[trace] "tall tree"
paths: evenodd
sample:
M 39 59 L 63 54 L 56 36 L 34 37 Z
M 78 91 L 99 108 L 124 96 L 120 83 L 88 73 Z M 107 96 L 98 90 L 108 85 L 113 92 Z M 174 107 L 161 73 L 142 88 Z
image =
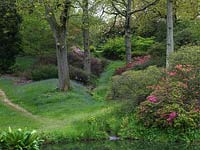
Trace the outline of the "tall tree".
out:
M 91 73 L 91 57 L 89 45 L 90 45 L 89 42 L 90 38 L 89 37 L 89 1 L 87 0 L 83 0 L 82 11 L 83 9 L 82 21 L 82 25 L 83 37 L 84 53 L 84 70 L 88 73 L 89 77 Z
M 44 5 L 45 9 L 46 18 L 50 26 L 54 36 L 56 44 L 57 60 L 58 69 L 59 85 L 58 85 L 60 90 L 62 91 L 66 91 L 70 89 L 70 84 L 69 69 L 67 55 L 67 48 L 66 37 L 67 37 L 69 17 L 71 5 L 71 0 L 65 0 L 61 2 L 62 1 L 57 0 L 54 6 L 51 2 L 52 1 L 46 0 L 42 0 L 42 4 Z M 61 12 L 58 18 L 60 19 L 57 19 L 56 16 L 56 12 L 57 10 L 61 10 Z
M 166 66 L 169 67 L 169 62 L 168 57 L 169 59 L 170 54 L 174 52 L 174 44 L 173 29 L 173 0 L 167 0 L 167 55 L 166 62 Z
M 19 29 L 21 21 L 21 18 L 17 12 L 15 1 L 16 0 L 1 0 L 0 3 L 0 73 L 2 73 L 8 71 L 11 66 L 15 63 L 15 58 L 18 53 L 20 49 L 20 43 L 21 39 L 19 33 Z
M 150 2 L 145 0 L 139 2 L 143 4 L 138 6 L 136 3 L 133 3 L 133 0 L 114 0 L 116 1 L 111 1 L 112 6 L 116 12 L 112 14 L 117 14 L 123 16 L 125 19 L 125 27 L 124 25 L 125 33 L 125 40 L 126 58 L 126 62 L 127 64 L 131 62 L 132 60 L 131 42 L 131 19 L 133 15 L 142 11 L 144 11 L 151 6 L 155 5 L 159 0 L 154 0 Z

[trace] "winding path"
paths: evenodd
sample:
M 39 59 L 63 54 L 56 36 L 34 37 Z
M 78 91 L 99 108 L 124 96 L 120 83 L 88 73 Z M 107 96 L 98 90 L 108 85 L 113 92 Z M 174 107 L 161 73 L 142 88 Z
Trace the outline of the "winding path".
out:
M 30 112 L 16 104 L 12 103 L 7 97 L 5 93 L 5 92 L 0 89 L 0 100 L 2 103 L 19 112 L 21 112 L 27 116 L 31 117 L 32 118 L 36 118 L 38 117 L 34 115 Z

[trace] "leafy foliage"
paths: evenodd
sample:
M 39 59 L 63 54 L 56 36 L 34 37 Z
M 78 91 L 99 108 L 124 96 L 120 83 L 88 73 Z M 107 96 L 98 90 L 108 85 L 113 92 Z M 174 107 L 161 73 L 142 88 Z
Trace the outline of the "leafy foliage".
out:
M 200 54 L 200 47 L 198 46 L 186 46 L 188 47 L 183 47 L 180 49 L 170 57 L 170 61 L 171 67 L 174 67 L 179 64 L 183 64 L 192 65 L 198 67 L 200 66 L 200 56 L 199 58 Z
M 166 73 L 166 77 L 161 80 L 158 85 L 153 86 L 154 92 L 152 92 L 145 102 L 142 103 L 139 108 L 137 113 L 138 115 L 138 119 L 142 122 L 147 126 L 154 126 L 163 128 L 164 127 L 170 127 L 182 129 L 189 128 L 198 128 L 200 124 L 200 116 L 199 118 L 200 110 L 200 104 L 199 106 L 200 96 L 199 92 L 200 90 L 200 78 L 199 54 L 198 56 L 199 51 L 199 47 L 191 47 L 179 51 L 171 56 L 171 67 Z M 177 64 L 182 63 L 184 64 Z
M 17 130 L 12 130 L 10 127 L 8 131 L 1 133 L 0 138 L 0 143 L 3 149 L 8 149 L 13 150 L 11 149 L 18 150 L 23 150 L 21 149 L 28 150 L 38 150 L 40 149 L 40 145 L 43 141 L 37 135 L 35 130 L 33 131 L 27 131 L 19 129 Z
M 55 65 L 39 65 L 41 66 L 37 66 L 33 69 L 32 69 L 31 73 L 31 77 L 30 77 L 31 79 L 36 81 L 41 80 L 49 79 L 52 78 L 56 78 L 58 77 L 57 68 Z
M 13 0 L 9 0 L 7 1 L 1 1 L 0 4 L 0 44 L 1 42 L 0 49 L 0 73 L 2 73 L 8 71 L 10 66 L 12 66 L 15 62 L 15 58 L 18 53 L 19 53 L 20 47 L 20 39 L 19 30 L 21 19 L 18 13 L 17 13 L 15 1 Z
M 199 94 L 200 88 L 199 84 L 200 78 L 199 73 L 196 69 L 189 66 L 177 65 L 175 69 L 168 73 L 169 77 L 160 82 L 156 87 L 155 85 L 155 91 L 150 95 L 152 96 L 147 97 L 147 101 L 146 101 L 140 105 L 138 113 L 139 120 L 143 122 L 146 126 L 169 127 L 181 128 L 194 127 L 199 127 L 200 122 L 199 111 L 199 101 L 200 99 Z
M 23 21 L 21 25 L 20 32 L 22 36 L 22 39 L 21 46 L 25 55 L 41 57 L 52 55 L 55 55 L 55 44 L 53 36 L 49 26 L 47 22 L 39 17 L 37 11 L 35 10 L 34 12 L 26 14 L 23 15 Z
M 140 66 L 141 65 L 143 65 L 149 62 L 151 58 L 150 56 L 146 56 L 142 57 L 137 57 L 133 59 L 135 60 L 126 65 L 122 67 L 116 69 L 115 71 L 115 75 L 121 75 L 123 72 L 134 69 Z
M 108 39 L 108 40 L 101 48 L 102 53 L 104 57 L 111 59 L 123 59 L 125 56 L 125 45 L 124 38 L 120 37 L 117 37 L 113 39 Z M 139 56 L 144 55 L 148 52 L 147 51 L 151 46 L 154 42 L 154 39 L 152 38 L 144 38 L 137 36 L 139 37 L 133 37 L 132 40 L 133 55 L 135 56 Z
M 162 75 L 161 70 L 154 66 L 151 66 L 145 70 L 137 71 L 128 71 L 124 73 L 120 76 L 114 76 L 112 80 L 111 93 L 110 91 L 109 97 L 111 97 L 111 99 L 121 99 L 119 100 L 129 99 L 133 101 L 136 101 L 136 105 L 138 103 L 137 100 L 144 100 L 142 99 L 152 91 L 149 89 L 147 89 L 147 86 L 149 86 L 158 82 Z

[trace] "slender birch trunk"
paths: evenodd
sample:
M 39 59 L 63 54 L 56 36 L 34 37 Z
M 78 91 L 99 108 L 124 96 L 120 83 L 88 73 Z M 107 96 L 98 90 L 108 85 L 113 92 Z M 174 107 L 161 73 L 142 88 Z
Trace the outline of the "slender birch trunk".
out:
M 83 37 L 84 53 L 84 69 L 88 74 L 88 78 L 90 78 L 91 70 L 91 57 L 89 45 L 89 10 L 88 6 L 89 8 L 88 0 L 83 0 L 83 12 L 82 23 Z
M 167 0 L 167 52 L 166 63 L 166 67 L 169 67 L 170 62 L 169 61 L 169 56 L 172 55 L 170 54 L 174 52 L 174 44 L 173 29 L 173 0 Z
M 125 41 L 126 57 L 126 62 L 127 64 L 131 62 L 132 60 L 131 44 L 131 12 L 132 0 L 128 0 L 127 3 L 127 9 L 125 19 L 126 19 L 125 24 Z

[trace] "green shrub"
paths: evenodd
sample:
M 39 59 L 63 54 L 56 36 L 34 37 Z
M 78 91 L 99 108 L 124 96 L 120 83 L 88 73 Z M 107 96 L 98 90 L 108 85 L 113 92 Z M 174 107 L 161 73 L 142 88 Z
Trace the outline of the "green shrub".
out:
M 123 59 L 125 55 L 125 47 L 124 38 L 122 37 L 118 37 L 113 39 L 108 39 L 108 40 L 101 48 L 103 56 L 110 59 Z
M 109 96 L 112 99 L 122 99 L 120 100 L 128 99 L 137 101 L 136 100 L 136 99 L 140 100 L 142 99 L 151 92 L 151 90 L 147 88 L 149 86 L 153 84 L 156 84 L 161 77 L 162 75 L 161 70 L 154 66 L 151 66 L 145 70 L 137 71 L 128 71 L 124 73 L 120 76 L 114 76 L 112 80 L 112 84 L 111 89 Z M 135 103 L 139 103 L 138 101 Z
M 137 37 L 133 37 L 132 40 L 131 44 L 132 42 L 132 47 L 133 51 L 136 51 L 147 52 L 147 51 L 154 43 L 154 38 L 145 38 L 138 36 Z
M 112 59 L 121 59 L 125 58 L 125 45 L 124 38 L 122 37 L 117 37 L 113 39 L 108 39 L 108 41 L 100 48 L 102 52 L 102 55 L 107 58 Z M 132 44 L 132 50 L 133 56 L 142 56 L 147 54 L 147 51 L 151 46 L 154 42 L 154 39 L 152 38 L 144 38 L 137 36 L 139 37 L 133 37 L 131 42 Z
M 186 28 L 186 29 L 181 30 L 175 34 L 175 42 L 176 46 L 180 47 L 181 46 L 191 44 L 195 42 L 192 36 L 192 31 L 191 33 L 190 29 Z
M 6 1 L 0 1 L 0 45 L 0 73 L 7 73 L 12 65 L 14 65 L 15 61 L 15 59 L 20 50 L 21 50 L 20 47 L 21 38 L 19 32 L 20 24 L 21 22 L 21 18 L 17 12 L 16 0 L 8 0 Z
M 31 77 L 28 77 L 35 81 L 43 80 L 48 79 L 54 78 L 58 78 L 57 66 L 53 65 L 38 65 L 40 66 L 36 66 L 31 72 Z M 69 68 L 70 79 L 74 80 L 79 81 L 85 84 L 89 83 L 89 77 L 93 79 L 94 78 L 96 77 L 93 75 L 89 75 L 82 69 L 74 67 L 70 65 Z
M 0 144 L 2 148 L 2 149 L 17 150 L 40 150 L 40 145 L 43 141 L 37 136 L 36 131 L 27 131 L 19 129 L 17 130 L 12 130 L 10 127 L 8 131 L 1 133 L 0 138 Z
M 81 82 L 85 84 L 89 83 L 90 81 L 89 77 L 93 79 L 94 78 L 96 77 L 93 75 L 88 74 L 88 73 L 83 70 L 79 68 L 74 67 L 70 65 L 69 69 L 70 67 L 70 73 L 69 71 L 70 75 L 70 79 L 75 80 Z
M 200 124 L 200 103 L 199 105 L 200 95 L 199 93 L 200 89 L 200 67 L 189 65 L 183 65 L 179 64 L 172 68 L 166 75 L 167 77 L 160 81 L 160 83 L 153 88 L 154 92 L 149 96 L 148 96 L 146 101 L 142 103 L 139 108 L 137 113 L 138 115 L 138 119 L 147 126 L 153 126 L 162 128 L 165 127 L 170 127 L 182 129 L 189 128 L 199 128 Z
M 57 68 L 55 65 L 38 65 L 40 66 L 36 66 L 31 72 L 31 79 L 36 81 L 41 80 L 53 78 L 57 78 L 58 77 Z
M 164 43 L 159 43 L 157 42 L 153 44 L 148 50 L 148 54 L 152 56 L 153 57 L 161 57 L 166 56 L 166 44 Z
M 72 51 L 68 52 L 68 60 L 70 65 L 76 68 L 82 69 L 83 71 L 84 67 L 84 53 L 79 54 L 75 53 L 77 52 Z M 106 65 L 107 65 L 107 61 L 104 59 L 100 59 L 92 57 L 91 60 L 91 68 L 92 74 L 97 75 L 95 76 L 100 76 L 100 75 L 103 71 Z
M 200 21 L 198 20 L 191 20 L 193 21 L 189 20 L 191 21 L 179 21 L 176 26 L 175 29 L 175 35 L 174 33 L 175 39 L 175 43 L 177 47 L 178 47 L 186 45 L 198 45 L 200 44 L 199 40 L 200 42 L 200 34 L 199 30 L 196 29 L 200 27 Z
M 189 47 L 184 47 L 179 50 L 178 51 L 171 55 L 170 59 L 170 63 L 171 67 L 173 67 L 179 64 L 185 64 L 189 65 L 200 66 L 200 46 L 187 46 Z

